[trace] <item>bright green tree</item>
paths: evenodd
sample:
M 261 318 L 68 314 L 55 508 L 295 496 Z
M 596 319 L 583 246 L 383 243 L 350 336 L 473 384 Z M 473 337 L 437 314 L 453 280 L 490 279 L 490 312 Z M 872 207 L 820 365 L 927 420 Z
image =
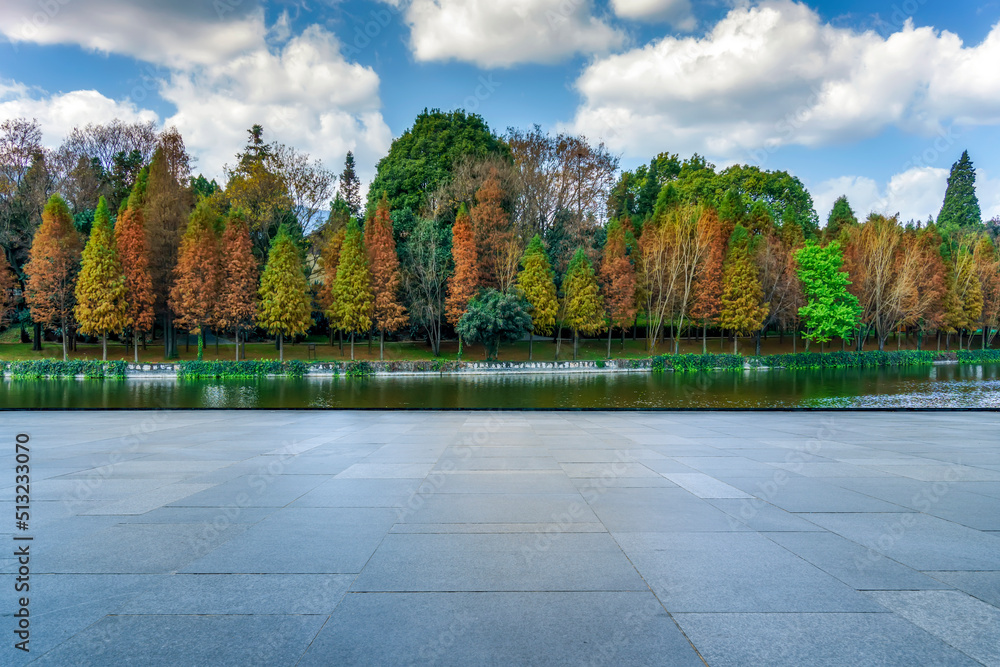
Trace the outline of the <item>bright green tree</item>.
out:
M 496 360 L 501 343 L 518 341 L 532 329 L 532 318 L 528 313 L 529 305 L 521 294 L 516 291 L 510 292 L 500 292 L 494 289 L 487 289 L 476 297 L 469 303 L 456 328 L 463 339 L 471 343 L 480 342 L 484 345 L 487 360 Z
M 370 276 L 362 234 L 356 221 L 352 219 L 347 225 L 345 235 L 341 249 L 333 289 L 333 308 L 327 314 L 333 326 L 351 335 L 351 359 L 354 360 L 354 341 L 356 332 L 370 330 L 372 323 L 371 319 L 374 300 L 371 290 Z
M 737 225 L 730 239 L 730 250 L 725 264 L 723 276 L 723 289 L 719 319 L 720 328 L 731 330 L 734 336 L 733 352 L 737 354 L 737 341 L 739 336 L 754 333 L 760 329 L 769 311 L 769 304 L 763 302 L 763 290 L 751 252 L 749 234 L 742 225 Z
M 826 226 L 824 230 L 824 238 L 829 241 L 837 238 L 842 228 L 846 226 L 857 225 L 858 221 L 852 209 L 846 196 L 842 194 L 835 202 L 830 212 Z
M 799 314 L 807 326 L 806 341 L 829 342 L 834 336 L 848 341 L 860 323 L 861 309 L 857 297 L 846 288 L 850 283 L 847 272 L 843 270 L 843 254 L 836 240 L 823 247 L 811 241 L 796 253 L 797 270 L 806 299 L 806 305 L 799 309 Z
M 303 268 L 300 251 L 283 225 L 272 241 L 266 266 L 262 275 L 259 292 L 261 300 L 258 310 L 258 323 L 270 333 L 278 335 L 279 359 L 283 361 L 283 337 L 305 333 L 312 324 L 309 287 Z
M 977 227 L 982 224 L 981 210 L 975 190 L 976 171 L 967 151 L 964 151 L 959 161 L 953 164 L 947 183 L 947 187 L 942 208 L 939 214 L 937 222 L 938 226 L 949 232 Z
M 100 335 L 102 340 L 102 359 L 107 361 L 107 333 L 120 332 L 131 324 L 126 301 L 127 289 L 123 270 L 115 241 L 114 232 L 104 196 L 99 199 L 90 236 L 82 254 L 82 263 L 75 289 L 76 302 L 75 315 L 82 333 Z
M 603 302 L 593 266 L 589 258 L 582 248 L 577 250 L 569 266 L 563 282 L 563 307 L 566 325 L 574 330 L 574 359 L 577 359 L 579 332 L 592 335 L 603 331 L 606 325 Z
M 535 235 L 527 248 L 521 261 L 522 269 L 517 278 L 517 285 L 523 294 L 529 305 L 533 326 L 529 333 L 529 361 L 533 358 L 533 338 L 534 334 L 547 335 L 551 333 L 558 315 L 559 305 L 554 279 L 554 273 L 551 267 L 540 236 Z

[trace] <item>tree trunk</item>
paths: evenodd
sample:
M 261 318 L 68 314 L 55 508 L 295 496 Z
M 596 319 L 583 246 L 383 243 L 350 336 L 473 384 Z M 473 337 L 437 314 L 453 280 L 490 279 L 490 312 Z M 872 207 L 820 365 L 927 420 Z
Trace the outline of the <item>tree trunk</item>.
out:
M 963 330 L 959 327 L 958 334 L 958 349 L 960 352 L 963 348 Z
M 380 330 L 380 361 L 384 361 L 384 330 Z
M 702 338 L 703 346 L 703 355 L 707 354 L 707 321 L 703 321 L 703 334 Z
M 67 327 L 64 321 L 62 328 L 63 357 L 63 361 L 68 361 L 68 336 Z
M 134 360 L 136 364 L 138 364 L 139 336 L 140 335 L 138 331 L 134 331 L 133 338 L 135 353 Z
M 237 324 L 234 329 L 235 347 L 235 360 L 238 362 L 240 358 L 240 338 L 239 325 Z
M 458 359 L 461 359 L 462 355 L 462 353 L 463 343 L 461 334 L 459 334 L 458 337 L 458 344 L 459 342 L 458 351 Z
M 106 332 L 102 332 L 102 361 L 107 361 L 107 336 Z
M 556 333 L 556 343 L 555 360 L 558 361 L 561 347 L 561 332 L 562 328 L 561 323 L 557 326 Z
M 205 327 L 199 327 L 199 332 L 197 336 L 197 357 L 198 361 L 203 361 L 205 338 Z
M 279 362 L 283 362 L 283 333 L 279 332 L 277 340 L 279 352 Z
M 341 355 L 343 355 L 343 344 L 344 346 L 343 330 L 338 330 L 338 334 L 339 348 Z
M 797 345 L 798 333 L 797 329 L 792 331 L 793 347 L 793 354 L 797 354 Z
M 612 328 L 610 325 L 608 328 L 607 352 L 607 359 L 611 359 L 611 348 Z
M 355 336 L 355 332 L 351 331 L 351 339 L 350 343 L 351 351 L 351 359 L 353 362 L 354 358 L 354 348 Z
M 573 359 L 576 360 L 578 355 L 578 330 L 574 328 L 573 335 Z
M 331 327 L 329 331 L 329 344 L 331 348 L 334 346 L 335 342 L 335 331 L 333 327 Z
M 373 329 L 370 329 L 367 335 L 368 341 L 368 348 L 369 356 L 371 356 L 372 345 L 373 339 Z
M 733 353 L 734 355 L 738 353 L 737 342 L 738 344 L 738 337 L 734 332 L 733 339 Z
M 756 338 L 755 343 L 755 355 L 760 357 L 761 351 L 761 331 L 758 330 L 755 337 Z
M 529 361 L 533 360 L 533 331 L 529 331 L 529 358 L 528 356 Z
M 37 323 L 33 323 L 33 336 L 32 351 L 38 351 L 42 350 L 42 328 L 41 324 L 36 322 Z

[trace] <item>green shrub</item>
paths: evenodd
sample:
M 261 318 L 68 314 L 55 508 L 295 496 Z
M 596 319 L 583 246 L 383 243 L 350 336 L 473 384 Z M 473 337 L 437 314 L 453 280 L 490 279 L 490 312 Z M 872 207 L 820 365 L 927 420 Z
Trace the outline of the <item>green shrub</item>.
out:
M 67 361 L 42 359 L 40 360 L 14 361 L 0 364 L 0 376 L 7 374 L 15 378 L 22 378 L 29 379 L 84 376 L 89 379 L 125 378 L 128 363 L 121 361 L 71 360 Z
M 307 367 L 303 362 L 295 360 L 282 363 L 276 360 L 244 360 L 240 361 L 220 360 L 218 361 L 183 361 L 178 364 L 178 377 L 192 379 L 254 378 L 272 375 L 285 375 L 296 377 L 303 375 Z
M 345 374 L 349 377 L 365 377 L 373 375 L 375 371 L 371 363 L 367 361 L 354 361 L 347 364 Z

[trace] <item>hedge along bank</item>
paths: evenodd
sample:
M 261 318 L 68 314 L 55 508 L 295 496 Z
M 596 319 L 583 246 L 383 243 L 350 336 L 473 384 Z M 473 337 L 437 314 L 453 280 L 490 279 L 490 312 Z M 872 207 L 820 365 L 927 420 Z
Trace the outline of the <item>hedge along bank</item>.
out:
M 121 379 L 127 378 L 236 379 L 271 377 L 362 377 L 375 375 L 480 374 L 663 372 L 737 371 L 781 369 L 869 368 L 951 363 L 969 364 L 1000 363 L 1000 350 L 963 350 L 957 352 L 941 353 L 926 351 L 875 351 L 785 354 L 747 357 L 733 354 L 705 354 L 660 355 L 643 359 L 622 359 L 583 361 L 519 361 L 467 362 L 451 360 L 397 361 L 314 362 L 265 360 L 247 361 L 187 361 L 175 363 L 136 364 L 123 361 L 67 361 L 43 360 L 0 362 L 0 373 L 5 378 L 31 379 L 52 378 Z

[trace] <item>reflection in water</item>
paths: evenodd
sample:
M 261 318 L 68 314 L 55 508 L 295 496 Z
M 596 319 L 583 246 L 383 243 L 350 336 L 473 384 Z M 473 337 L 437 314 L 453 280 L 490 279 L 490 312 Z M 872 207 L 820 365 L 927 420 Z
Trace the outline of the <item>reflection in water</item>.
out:
M 99 408 L 468 408 L 615 408 L 922 407 L 1000 407 L 1000 363 L 972 366 L 948 365 L 882 369 L 852 369 L 691 373 L 555 374 L 448 376 L 398 376 L 394 377 L 177 381 L 171 379 L 0 381 L 0 407 Z

